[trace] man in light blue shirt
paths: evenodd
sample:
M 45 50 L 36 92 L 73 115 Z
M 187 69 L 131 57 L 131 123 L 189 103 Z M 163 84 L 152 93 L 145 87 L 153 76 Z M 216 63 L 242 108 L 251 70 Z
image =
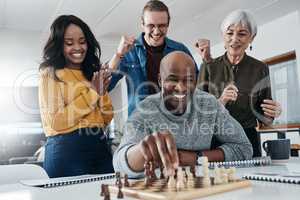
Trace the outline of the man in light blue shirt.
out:
M 120 43 L 116 52 L 110 62 L 110 68 L 117 71 L 113 73 L 110 86 L 110 90 L 115 87 L 116 83 L 124 76 L 126 77 L 128 92 L 128 114 L 130 115 L 135 108 L 137 103 L 139 102 L 149 95 L 156 93 L 160 91 L 157 81 L 160 61 L 164 56 L 173 51 L 182 51 L 190 55 L 191 54 L 186 46 L 181 43 L 177 42 L 166 37 L 170 21 L 170 17 L 168 7 L 163 2 L 156 0 L 150 0 L 145 6 L 143 10 L 142 18 L 141 18 L 143 33 L 137 38 L 130 36 L 122 36 Z M 195 71 L 198 71 L 197 66 Z

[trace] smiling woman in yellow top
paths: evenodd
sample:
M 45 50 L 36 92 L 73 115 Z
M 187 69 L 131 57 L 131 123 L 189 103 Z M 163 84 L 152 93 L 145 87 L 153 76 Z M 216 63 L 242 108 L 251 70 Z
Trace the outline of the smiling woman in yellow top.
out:
M 51 34 L 44 48 L 43 62 L 40 66 L 40 76 L 39 93 L 40 109 L 43 126 L 47 138 L 44 167 L 50 177 L 71 176 L 85 174 L 95 174 L 112 172 L 112 158 L 103 129 L 109 124 L 113 116 L 112 104 L 107 91 L 111 76 L 106 67 L 100 67 L 100 58 L 101 52 L 99 44 L 88 26 L 80 19 L 72 15 L 62 15 L 55 20 L 51 27 Z

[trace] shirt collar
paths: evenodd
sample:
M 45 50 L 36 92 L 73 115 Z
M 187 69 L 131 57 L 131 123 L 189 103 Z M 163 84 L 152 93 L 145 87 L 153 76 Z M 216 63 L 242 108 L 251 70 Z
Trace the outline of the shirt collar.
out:
M 175 43 L 167 37 L 165 37 L 165 48 L 177 49 L 177 47 Z M 145 32 L 141 33 L 137 39 L 136 38 L 135 46 L 140 46 L 146 48 L 143 42 L 143 37 L 145 33 L 143 33 Z
M 249 56 L 245 53 L 244 57 L 243 58 L 239 63 L 235 65 L 231 64 L 229 60 L 228 61 L 227 52 L 225 52 L 222 59 L 224 60 L 222 61 L 226 64 L 225 65 L 229 67 L 234 66 L 243 66 L 246 61 L 247 61 L 248 57 Z

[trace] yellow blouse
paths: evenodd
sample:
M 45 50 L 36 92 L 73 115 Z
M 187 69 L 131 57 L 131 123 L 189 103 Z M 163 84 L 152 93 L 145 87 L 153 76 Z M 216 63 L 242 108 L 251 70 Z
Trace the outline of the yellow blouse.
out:
M 40 72 L 39 93 L 39 100 L 41 117 L 43 126 L 46 136 L 51 136 L 68 133 L 80 128 L 95 127 L 104 127 L 109 124 L 113 117 L 113 109 L 110 97 L 109 97 L 108 93 L 100 97 L 95 90 L 91 88 L 91 83 L 87 81 L 80 70 L 70 69 L 67 68 L 56 71 L 56 75 L 62 81 L 55 80 L 50 71 L 50 69 L 46 68 Z

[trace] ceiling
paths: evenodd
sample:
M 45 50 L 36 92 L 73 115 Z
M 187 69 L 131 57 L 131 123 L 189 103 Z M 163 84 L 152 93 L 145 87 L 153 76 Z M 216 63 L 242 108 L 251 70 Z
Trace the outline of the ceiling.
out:
M 142 9 L 147 0 L 0 0 L 0 29 L 11 29 L 19 31 L 32 31 L 40 33 L 40 39 L 48 36 L 49 26 L 58 15 L 65 14 L 73 14 L 83 19 L 90 26 L 97 37 L 106 55 L 112 55 L 122 34 L 138 35 L 140 31 L 140 17 Z M 171 23 L 169 31 L 169 36 L 174 39 L 185 43 L 190 47 L 197 38 L 204 37 L 211 39 L 213 45 L 221 41 L 220 35 L 219 26 L 223 18 L 231 11 L 238 8 L 247 9 L 253 12 L 259 25 L 266 23 L 274 19 L 300 8 L 300 0 L 163 0 L 169 6 L 171 17 Z

